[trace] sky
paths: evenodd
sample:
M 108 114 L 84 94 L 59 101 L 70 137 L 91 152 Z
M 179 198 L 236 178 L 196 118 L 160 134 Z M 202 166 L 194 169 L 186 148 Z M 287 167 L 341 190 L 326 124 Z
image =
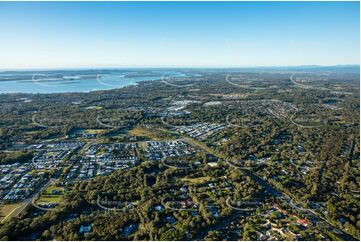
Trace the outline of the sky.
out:
M 141 67 L 231 67 L 320 65 L 359 64 L 360 54 L 360 9 L 359 2 L 0 2 L 0 69 L 52 68 Z

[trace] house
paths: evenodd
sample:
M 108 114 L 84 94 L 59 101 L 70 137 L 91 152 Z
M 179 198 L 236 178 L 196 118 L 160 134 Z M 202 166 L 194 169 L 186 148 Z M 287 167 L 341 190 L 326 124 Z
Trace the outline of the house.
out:
M 193 210 L 190 212 L 192 216 L 197 216 L 198 215 L 198 211 L 194 210 Z
M 339 221 L 341 224 L 345 224 L 346 223 L 346 219 L 344 218 L 340 218 Z
M 181 189 L 180 187 L 180 191 L 185 192 L 189 191 L 188 190 L 186 187 L 182 187 Z
M 260 241 L 265 241 L 268 237 L 264 234 L 260 232 L 256 231 L 257 236 L 257 240 Z
M 192 200 L 189 199 L 185 201 L 181 201 L 180 203 L 182 208 L 186 208 L 192 206 L 193 203 Z
M 176 223 L 176 219 L 172 216 L 168 216 L 167 215 L 166 220 L 169 224 L 173 224 Z
M 81 225 L 80 229 L 79 230 L 80 233 L 89 233 L 91 231 L 92 227 L 90 224 L 88 225 Z
M 307 227 L 311 224 L 310 223 L 308 220 L 304 219 L 299 219 L 298 218 L 297 223 L 306 227 Z
M 216 218 L 220 215 L 219 214 L 216 207 L 212 206 L 211 207 L 210 205 L 209 210 L 214 218 Z
M 125 226 L 123 231 L 123 235 L 126 237 L 127 237 L 131 234 L 135 232 L 137 229 L 137 225 L 135 224 L 131 224 L 126 226 Z
M 159 205 L 158 205 L 153 208 L 157 211 L 162 211 L 164 209 L 163 206 Z
M 209 165 L 211 167 L 217 167 L 218 165 L 218 163 L 216 162 L 208 162 L 207 165 Z

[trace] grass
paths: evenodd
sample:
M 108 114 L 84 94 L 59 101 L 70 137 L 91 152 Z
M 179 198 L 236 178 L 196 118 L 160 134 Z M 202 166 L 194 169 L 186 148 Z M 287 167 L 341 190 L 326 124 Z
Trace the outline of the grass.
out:
M 135 201 L 130 203 L 133 203 L 131 204 L 135 206 L 139 204 L 139 201 Z
M 35 202 L 38 204 L 55 203 L 59 203 L 61 199 L 62 195 L 41 195 L 41 197 Z
M 0 218 L 2 219 L 4 218 L 11 212 L 16 208 L 22 204 L 20 203 L 15 203 L 11 204 L 4 204 L 0 205 Z
M 84 130 L 84 133 L 87 134 L 98 134 L 102 133 L 106 131 L 105 129 L 88 129 Z
M 29 174 L 37 174 L 41 172 L 47 173 L 51 173 L 54 169 L 55 168 L 51 169 L 34 169 L 29 172 Z
M 189 143 L 199 147 L 211 154 L 215 155 L 216 157 L 223 158 L 223 156 L 211 148 L 209 147 L 205 144 L 192 138 L 186 136 L 182 136 L 183 140 Z
M 208 177 L 204 177 L 190 178 L 181 178 L 182 181 L 185 182 L 196 184 L 204 183 L 210 181 L 211 178 L 207 176 Z
M 45 154 L 49 156 L 54 156 L 54 155 L 59 153 L 60 152 L 49 151 Z
M 64 194 L 51 194 L 51 193 L 53 190 L 60 191 L 63 193 L 65 189 L 64 187 L 54 186 L 56 185 L 51 185 L 44 190 L 45 194 L 41 194 L 40 198 L 36 201 L 37 204 L 52 203 L 59 203 L 63 195 Z
M 148 129 L 137 127 L 133 129 L 128 131 L 129 134 L 135 136 L 141 136 L 154 140 L 159 140 L 162 138 L 158 137 L 157 133 L 152 131 Z
M 52 190 L 55 190 L 64 192 L 65 188 L 63 187 L 56 186 L 52 185 L 53 186 L 50 186 L 45 189 L 46 193 L 50 194 Z

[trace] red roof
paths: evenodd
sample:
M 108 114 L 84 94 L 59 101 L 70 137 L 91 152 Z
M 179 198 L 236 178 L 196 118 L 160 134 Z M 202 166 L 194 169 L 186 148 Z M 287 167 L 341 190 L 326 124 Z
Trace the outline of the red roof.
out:
M 297 222 L 303 225 L 308 226 L 310 223 L 308 220 L 302 219 L 298 219 Z

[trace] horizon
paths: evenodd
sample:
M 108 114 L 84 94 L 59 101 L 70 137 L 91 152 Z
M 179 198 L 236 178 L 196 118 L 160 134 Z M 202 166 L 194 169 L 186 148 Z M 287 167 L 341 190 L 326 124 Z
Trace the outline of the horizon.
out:
M 0 70 L 31 69 L 100 68 L 249 68 L 268 67 L 360 65 L 359 2 L 140 2 L 0 2 L 0 26 L 4 35 L 0 41 L 0 49 L 3 57 L 0 61 Z

